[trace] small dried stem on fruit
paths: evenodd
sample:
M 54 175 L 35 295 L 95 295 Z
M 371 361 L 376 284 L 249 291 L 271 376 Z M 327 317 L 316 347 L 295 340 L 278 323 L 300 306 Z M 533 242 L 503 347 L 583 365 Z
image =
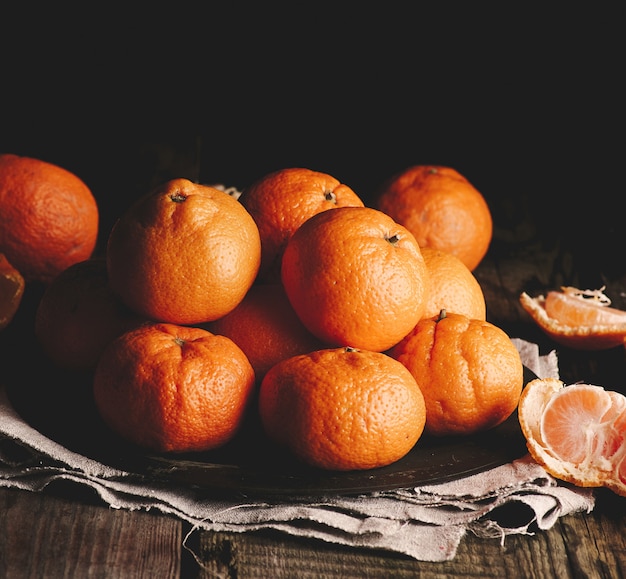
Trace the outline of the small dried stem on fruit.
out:
M 391 245 L 395 246 L 399 242 L 401 238 L 400 235 L 396 234 L 395 234 L 390 237 L 386 237 L 386 239 Z
M 441 309 L 437 321 L 439 321 L 444 319 L 447 317 L 447 313 L 445 309 Z
M 186 341 L 179 337 L 175 337 L 174 340 L 174 341 L 179 347 L 183 347 Z
M 178 203 L 182 203 L 187 200 L 187 196 L 181 192 L 177 192 L 170 195 L 170 198 L 173 202 Z
M 348 346 L 346 346 L 344 350 L 347 353 L 353 352 L 357 352 L 360 351 L 356 348 Z
M 336 195 L 331 191 L 326 191 L 324 197 L 325 195 L 325 200 L 328 201 L 335 203 L 336 203 Z

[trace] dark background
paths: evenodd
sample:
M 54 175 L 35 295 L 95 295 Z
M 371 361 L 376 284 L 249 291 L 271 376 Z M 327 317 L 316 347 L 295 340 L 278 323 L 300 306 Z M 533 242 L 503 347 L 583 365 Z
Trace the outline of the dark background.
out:
M 409 10 L 352 5 L 330 9 L 231 5 L 230 13 L 215 7 L 184 14 L 165 5 L 162 11 L 136 15 L 94 11 L 65 18 L 57 12 L 9 16 L 4 20 L 2 88 L 0 98 L 0 151 L 39 157 L 76 172 L 95 192 L 101 211 L 101 239 L 129 202 L 162 179 L 182 177 L 243 188 L 267 172 L 289 166 L 302 166 L 330 173 L 353 188 L 370 205 L 384 179 L 413 164 L 435 163 L 455 167 L 485 195 L 495 217 L 494 252 L 504 245 L 538 238 L 552 244 L 557 237 L 585 260 L 601 262 L 608 276 L 622 270 L 624 239 L 621 211 L 624 120 L 622 15 L 616 11 L 590 10 L 585 4 L 565 9 L 540 5 L 517 8 L 471 3 L 438 4 L 436 8 L 416 4 Z

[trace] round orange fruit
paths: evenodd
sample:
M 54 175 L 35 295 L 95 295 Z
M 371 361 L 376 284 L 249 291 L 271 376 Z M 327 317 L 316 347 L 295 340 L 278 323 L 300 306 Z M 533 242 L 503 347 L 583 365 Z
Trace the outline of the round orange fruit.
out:
M 283 287 L 279 284 L 254 284 L 239 305 L 228 314 L 214 321 L 200 326 L 214 333 L 229 337 L 244 351 L 255 371 L 257 382 L 261 381 L 266 372 L 279 361 L 300 354 L 304 354 L 325 347 L 323 343 L 308 331 L 296 314 L 288 300 Z
M 243 190 L 239 200 L 253 217 L 259 229 L 262 247 L 262 256 L 259 277 L 261 281 L 280 282 L 280 268 L 283 251 L 289 238 L 309 217 L 326 210 L 346 206 L 364 206 L 363 202 L 353 190 L 330 174 L 299 167 L 283 169 L 267 174 Z
M 444 308 L 447 312 L 463 314 L 470 318 L 484 320 L 486 319 L 486 304 L 482 288 L 474 275 L 464 263 L 457 257 L 450 253 L 430 247 L 420 247 L 428 270 L 430 283 L 427 302 L 423 317 L 434 317 Z
M 341 471 L 371 469 L 391 464 L 406 455 L 422 435 L 426 418 L 424 400 L 419 386 L 404 366 L 382 353 L 355 350 L 351 348 L 321 350 L 282 361 L 269 370 L 262 381 L 259 393 L 259 411 L 263 428 L 270 439 L 287 448 L 302 461 L 318 468 Z
M 415 165 L 393 176 L 381 187 L 376 200 L 376 207 L 386 213 L 413 233 L 421 247 L 428 246 L 455 254 L 472 272 L 486 255 L 492 238 L 493 230 L 492 215 L 484 196 L 462 175 L 453 168 L 433 165 Z
M 236 435 L 244 419 L 254 388 L 254 372 L 244 353 L 229 338 L 214 335 L 204 329 L 154 322 L 126 332 L 111 342 L 105 349 L 94 372 L 93 391 L 96 406 L 104 422 L 122 438 L 140 447 L 159 452 L 185 452 L 211 450 L 224 445 Z
M 110 286 L 125 304 L 139 314 L 150 319 L 178 324 L 194 324 L 217 319 L 231 311 L 239 304 L 254 281 L 259 268 L 261 247 L 258 229 L 251 216 L 236 199 L 222 191 L 183 179 L 174 179 L 163 184 L 141 198 L 116 221 L 109 235 L 106 255 Z
M 282 266 L 282 280 L 288 297 L 299 318 L 311 332 L 330 346 L 346 346 L 375 351 L 384 351 L 402 339 L 422 317 L 428 294 L 428 271 L 419 247 L 413 235 L 386 214 L 368 207 L 344 207 L 315 215 L 305 222 L 290 239 L 284 252 Z
M 519 353 L 506 333 L 498 327 L 486 321 L 471 319 L 461 314 L 442 312 L 439 317 L 422 319 L 402 341 L 389 351 L 389 355 L 396 359 L 406 366 L 419 384 L 425 399 L 427 415 L 425 431 L 432 435 L 466 435 L 489 429 L 503 423 L 516 409 L 524 382 L 523 367 Z
M 94 251 L 98 236 L 99 214 L 96 201 L 91 191 L 80 178 L 66 169 L 38 159 L 3 153 L 0 157 L 0 250 L 26 280 L 47 283 L 59 273 L 74 263 L 88 259 Z
M 138 326 L 146 320 L 128 309 L 111 290 L 108 284 L 108 277 L 104 258 L 94 258 L 72 265 L 55 277 L 45 289 L 37 307 L 35 319 L 35 335 L 45 356 L 57 366 L 71 370 L 93 370 L 102 352 L 108 343 L 126 331 Z

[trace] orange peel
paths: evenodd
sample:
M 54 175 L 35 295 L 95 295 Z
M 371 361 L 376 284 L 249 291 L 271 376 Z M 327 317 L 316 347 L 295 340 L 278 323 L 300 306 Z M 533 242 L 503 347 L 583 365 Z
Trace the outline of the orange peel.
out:
M 614 391 L 606 390 L 600 386 L 585 384 L 566 385 L 557 378 L 534 379 L 527 384 L 520 398 L 518 408 L 518 418 L 530 455 L 554 477 L 583 487 L 605 487 L 622 496 L 626 496 L 626 396 Z
M 567 302 L 566 308 L 573 310 L 587 310 L 587 315 L 579 315 L 581 322 L 574 323 L 566 318 L 558 319 L 550 315 L 546 308 L 547 296 L 541 295 L 532 298 L 527 292 L 522 292 L 519 299 L 523 308 L 531 317 L 536 324 L 551 338 L 559 344 L 575 349 L 584 350 L 602 350 L 626 345 L 626 311 L 608 307 L 611 302 L 603 292 L 604 288 L 597 290 L 580 290 L 566 286 L 561 293 L 555 292 L 549 292 L 548 297 L 556 297 Z M 594 323 L 590 320 L 598 320 Z

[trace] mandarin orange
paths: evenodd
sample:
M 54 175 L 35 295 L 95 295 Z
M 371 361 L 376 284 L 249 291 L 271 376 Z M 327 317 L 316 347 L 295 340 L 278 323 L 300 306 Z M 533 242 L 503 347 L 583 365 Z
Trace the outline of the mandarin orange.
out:
M 291 304 L 304 325 L 316 336 L 331 346 L 346 346 L 375 351 L 384 351 L 402 339 L 422 317 L 428 294 L 428 271 L 419 247 L 413 235 L 386 214 L 368 207 L 343 207 L 315 215 L 307 220 L 288 241 L 283 257 L 282 268 L 282 281 Z
M 619 392 L 606 390 L 599 386 L 579 383 L 567 386 L 559 379 L 536 379 L 527 384 L 520 398 L 518 412 L 520 425 L 527 442 L 528 449 L 533 458 L 555 477 L 583 487 L 605 486 L 626 497 L 626 397 Z
M 419 384 L 425 399 L 427 414 L 425 431 L 432 435 L 466 435 L 490 429 L 504 422 L 516 409 L 524 382 L 523 367 L 519 353 L 507 334 L 500 328 L 483 320 L 470 319 L 466 315 L 442 312 L 438 317 L 422 319 L 402 341 L 389 351 L 389 355 L 405 365 Z
M 66 169 L 42 160 L 10 154 L 1 154 L 0 159 L 0 250 L 26 280 L 47 283 L 59 273 L 74 263 L 88 259 L 92 254 L 97 243 L 99 220 L 98 206 L 92 192 L 80 178 Z
M 239 305 L 227 315 L 201 326 L 213 333 L 229 337 L 244 351 L 255 371 L 257 382 L 261 381 L 266 372 L 279 361 L 300 354 L 304 354 L 324 347 L 326 345 L 309 332 L 298 317 L 289 302 L 281 284 L 254 284 Z
M 347 348 L 321 350 L 287 359 L 271 368 L 262 381 L 259 393 L 259 411 L 263 427 L 270 439 L 287 448 L 302 461 L 318 468 L 344 471 L 376 468 L 393 463 L 407 454 L 422 435 L 426 418 L 423 396 L 415 380 L 403 365 L 384 354 Z
M 93 370 L 102 352 L 108 343 L 121 334 L 141 324 L 146 320 L 128 309 L 111 290 L 109 286 L 105 258 L 93 258 L 72 265 L 55 277 L 46 288 L 40 300 L 36 311 L 34 332 L 45 356 L 57 366 L 70 370 Z
M 450 167 L 431 165 L 415 165 L 394 175 L 383 184 L 377 194 L 375 205 L 413 233 L 421 247 L 428 246 L 454 254 L 472 271 L 476 268 L 486 254 L 492 239 L 493 229 L 492 215 L 484 196 L 462 175 L 456 170 Z
M 470 318 L 484 320 L 486 319 L 486 303 L 482 289 L 476 277 L 462 261 L 453 254 L 430 247 L 420 247 L 428 270 L 430 282 L 428 298 L 423 317 L 432 317 L 438 315 L 443 308 L 448 312 L 463 314 Z
M 257 226 L 250 215 L 236 199 L 222 191 L 183 179 L 174 179 L 163 184 L 138 200 L 115 223 L 109 235 L 106 256 L 110 287 L 127 306 L 144 317 L 177 324 L 194 324 L 217 319 L 231 311 L 239 304 L 254 281 L 260 264 L 261 247 Z
M 182 452 L 211 450 L 224 445 L 234 437 L 241 427 L 254 390 L 255 379 L 253 369 L 245 355 L 228 337 L 214 335 L 204 329 L 153 322 L 129 331 L 110 342 L 102 354 L 94 372 L 93 393 L 98 412 L 111 430 L 137 446 L 159 452 Z
M 267 174 L 243 190 L 239 200 L 253 217 L 259 229 L 262 247 L 262 255 L 259 276 L 260 281 L 280 282 L 280 268 L 283 251 L 289 238 L 309 217 L 326 210 L 347 206 L 364 206 L 363 202 L 353 190 L 328 173 L 297 167 L 283 169 Z

